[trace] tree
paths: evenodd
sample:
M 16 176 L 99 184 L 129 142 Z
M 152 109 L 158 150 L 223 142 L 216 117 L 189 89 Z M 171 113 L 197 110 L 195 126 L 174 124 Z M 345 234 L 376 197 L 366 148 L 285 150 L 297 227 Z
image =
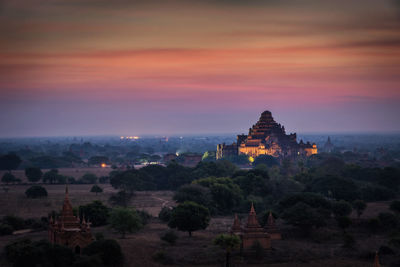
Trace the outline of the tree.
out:
M 164 206 L 160 211 L 158 217 L 162 222 L 168 223 L 170 220 L 173 208 Z
M 239 247 L 240 243 L 241 242 L 239 237 L 235 235 L 219 234 L 213 241 L 214 244 L 219 246 L 226 251 L 226 267 L 229 267 L 230 265 L 230 255 L 233 250 Z
M 20 182 L 21 180 L 16 178 L 12 173 L 8 172 L 5 172 L 1 180 L 2 182 L 7 184 L 16 182 Z
M 261 155 L 257 157 L 256 157 L 254 161 L 254 165 L 256 166 L 262 164 L 266 165 L 267 167 L 278 166 L 279 164 L 279 163 L 276 158 L 272 157 L 274 156 L 266 155 Z
M 40 168 L 34 167 L 29 167 L 25 169 L 25 174 L 29 181 L 32 182 L 37 182 L 42 178 L 43 174 Z
M 38 198 L 47 197 L 48 194 L 47 191 L 44 187 L 37 185 L 33 185 L 35 186 L 32 186 L 26 190 L 25 195 L 29 198 Z
M 206 187 L 210 189 L 213 202 L 213 206 L 219 211 L 225 213 L 230 211 L 239 204 L 242 199 L 242 192 L 239 186 L 233 182 L 231 178 L 222 177 L 224 178 L 207 177 L 209 178 L 205 178 L 193 181 L 193 183 Z
M 308 185 L 310 191 L 322 194 L 330 198 L 333 198 L 337 200 L 342 200 L 351 201 L 357 198 L 358 194 L 358 188 L 356 184 L 352 180 L 330 175 L 325 176 L 321 177 L 314 180 Z
M 100 186 L 96 185 L 93 185 L 90 191 L 90 192 L 95 193 L 96 193 L 96 197 L 98 193 L 102 193 L 103 191 L 103 190 Z
M 168 226 L 172 228 L 176 228 L 181 231 L 187 231 L 190 237 L 192 236 L 192 232 L 198 230 L 202 229 L 206 229 L 210 221 L 210 217 L 209 210 L 205 207 L 194 202 L 188 201 L 178 205 L 171 213 L 171 218 L 168 224 Z
M 338 201 L 333 203 L 332 206 L 332 210 L 336 218 L 337 217 L 342 217 L 350 215 L 352 211 L 352 207 L 348 202 L 341 200 L 343 201 Z
M 353 208 L 356 210 L 358 218 L 360 218 L 360 217 L 364 211 L 366 209 L 367 205 L 363 200 L 355 200 L 353 203 Z
M 110 223 L 111 227 L 121 234 L 122 238 L 125 238 L 125 234 L 128 233 L 132 233 L 142 228 L 142 223 L 140 217 L 136 212 L 137 211 L 133 210 L 119 207 L 112 210 L 110 218 Z
M 109 200 L 112 204 L 113 205 L 125 207 L 129 206 L 128 205 L 128 204 L 133 196 L 133 194 L 131 193 L 127 193 L 126 191 L 122 190 L 117 193 L 112 195 L 109 199 Z
M 81 177 L 80 181 L 85 184 L 95 184 L 97 181 L 97 176 L 95 174 L 91 173 L 87 173 L 85 174 Z
M 184 185 L 178 189 L 176 193 L 174 194 L 173 199 L 179 203 L 182 203 L 186 201 L 192 201 L 204 206 L 209 207 L 212 201 L 211 194 L 209 188 L 201 186 L 201 185 L 194 184 L 190 184 L 188 185 Z
M 45 173 L 44 173 L 43 177 L 43 181 L 44 183 L 48 182 L 52 184 L 53 183 L 55 183 L 58 179 L 58 170 L 56 169 L 51 169 L 51 170 Z
M 81 217 L 85 216 L 85 218 L 90 220 L 93 226 L 99 226 L 106 225 L 109 217 L 110 211 L 110 209 L 104 205 L 101 201 L 96 200 L 91 203 L 87 204 L 88 205 L 79 206 L 79 216 Z
M 17 169 L 20 164 L 22 161 L 20 157 L 15 154 L 11 153 L 8 154 L 0 156 L 0 170 L 5 170 L 9 171 Z
M 352 223 L 351 219 L 347 216 L 339 216 L 341 217 L 336 217 L 336 222 L 337 220 L 338 225 L 343 231 L 345 234 L 345 229 L 349 227 Z
M 323 214 L 319 213 L 319 211 L 304 203 L 300 202 L 285 210 L 281 217 L 288 223 L 292 225 L 296 226 L 304 230 L 305 234 L 309 234 L 312 227 L 318 227 L 325 226 L 326 224 Z

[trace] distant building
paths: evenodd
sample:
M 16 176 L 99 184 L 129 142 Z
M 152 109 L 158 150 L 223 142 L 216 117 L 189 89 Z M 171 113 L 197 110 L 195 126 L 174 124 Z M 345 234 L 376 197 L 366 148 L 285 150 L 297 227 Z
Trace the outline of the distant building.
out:
M 248 135 L 237 135 L 237 142 L 230 145 L 220 144 L 217 147 L 217 153 L 216 158 L 219 159 L 228 156 L 244 154 L 254 158 L 263 155 L 270 155 L 270 156 L 283 158 L 288 157 L 294 157 L 299 155 L 306 156 L 310 156 L 318 152 L 316 144 L 304 143 L 301 139 L 300 143 L 297 143 L 297 137 L 296 133 L 287 135 L 283 126 L 275 122 L 270 111 L 264 111 L 261 116 L 258 122 L 249 129 Z
M 334 147 L 334 146 L 331 141 L 331 140 L 329 136 L 326 142 L 323 147 L 323 151 L 327 153 L 331 153 L 333 151 Z
M 82 249 L 88 245 L 94 240 L 91 233 L 90 228 L 90 222 L 86 222 L 84 216 L 82 222 L 80 219 L 73 215 L 73 211 L 72 206 L 69 200 L 68 191 L 68 187 L 66 187 L 65 197 L 61 215 L 56 219 L 52 217 L 50 218 L 49 229 L 48 228 L 49 241 L 53 244 L 57 244 L 65 246 L 73 249 L 76 253 L 80 254 Z

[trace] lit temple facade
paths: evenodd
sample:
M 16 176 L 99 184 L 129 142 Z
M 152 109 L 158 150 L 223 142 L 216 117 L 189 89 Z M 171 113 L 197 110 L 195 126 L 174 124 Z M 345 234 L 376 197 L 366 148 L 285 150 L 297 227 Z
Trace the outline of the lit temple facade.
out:
M 220 159 L 227 156 L 238 155 L 244 154 L 255 158 L 261 155 L 268 155 L 279 158 L 293 157 L 301 155 L 302 156 L 310 156 L 318 152 L 316 144 L 304 143 L 302 140 L 297 144 L 297 137 L 296 133 L 287 135 L 283 126 L 275 122 L 270 111 L 264 111 L 261 116 L 258 122 L 249 129 L 249 134 L 247 135 L 242 134 L 237 136 L 237 142 L 230 145 L 220 144 L 217 147 L 217 151 L 216 158 Z
M 83 216 L 82 222 L 80 219 L 73 215 L 73 209 L 71 204 L 69 200 L 68 191 L 68 187 L 66 187 L 66 190 L 64 202 L 61 214 L 57 219 L 51 217 L 48 230 L 49 240 L 52 244 L 57 244 L 62 245 L 68 247 L 72 249 L 78 254 L 80 254 L 82 249 L 88 245 L 94 240 L 91 233 L 90 228 L 90 222 L 86 221 Z

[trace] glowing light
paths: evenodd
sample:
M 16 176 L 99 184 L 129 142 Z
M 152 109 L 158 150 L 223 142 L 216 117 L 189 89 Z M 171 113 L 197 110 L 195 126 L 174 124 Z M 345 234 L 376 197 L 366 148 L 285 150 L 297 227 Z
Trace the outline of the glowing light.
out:
M 121 136 L 120 139 L 123 140 L 124 138 L 124 136 Z
M 138 136 L 133 136 L 133 139 L 136 140 L 137 140 L 141 138 Z
M 179 152 L 174 153 L 177 155 L 175 156 L 179 156 Z
M 251 155 L 248 159 L 250 163 L 253 163 L 254 161 L 254 159 Z
M 101 166 L 103 168 L 105 168 L 107 166 L 106 163 L 102 163 Z

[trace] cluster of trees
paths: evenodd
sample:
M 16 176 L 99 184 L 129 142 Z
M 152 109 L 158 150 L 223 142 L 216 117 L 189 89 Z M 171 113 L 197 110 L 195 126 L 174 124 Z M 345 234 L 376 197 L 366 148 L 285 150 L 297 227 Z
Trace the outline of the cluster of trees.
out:
M 75 267 L 79 267 L 83 266 L 87 267 L 104 266 L 122 266 L 123 262 L 123 255 L 120 245 L 115 240 L 109 239 L 98 240 L 85 247 L 80 255 L 76 254 L 70 249 L 63 246 L 50 244 L 47 240 L 33 241 L 29 239 L 22 239 L 8 244 L 5 248 L 5 255 L 8 261 L 12 263 L 14 267 L 37 266 L 54 266 L 67 267 L 71 266 Z

